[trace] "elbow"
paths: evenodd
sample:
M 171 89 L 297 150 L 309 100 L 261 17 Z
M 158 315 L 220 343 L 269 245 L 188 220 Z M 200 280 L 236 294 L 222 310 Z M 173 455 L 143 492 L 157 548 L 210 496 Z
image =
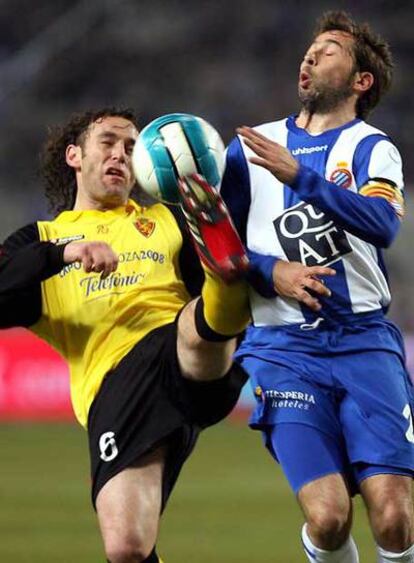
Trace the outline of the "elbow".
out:
M 390 247 L 396 238 L 399 231 L 400 223 L 396 217 L 396 222 L 394 222 L 381 232 L 378 238 L 377 246 L 381 248 L 386 249 Z
M 381 244 L 377 245 L 384 249 L 389 248 L 396 238 L 401 226 L 401 221 L 399 217 L 392 206 L 387 202 L 383 200 L 381 203 L 385 204 L 386 215 L 386 219 L 383 223 L 383 228 L 379 236 L 381 240 Z
M 381 241 L 380 247 L 384 249 L 386 249 L 390 247 L 393 242 L 395 238 L 395 235 L 393 235 L 388 236 Z

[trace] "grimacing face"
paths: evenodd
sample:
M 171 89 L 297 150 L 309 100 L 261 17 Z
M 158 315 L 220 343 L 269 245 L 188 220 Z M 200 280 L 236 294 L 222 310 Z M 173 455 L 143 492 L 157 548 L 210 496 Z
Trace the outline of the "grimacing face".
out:
M 300 67 L 298 86 L 299 98 L 303 107 L 311 113 L 326 113 L 337 107 L 340 103 L 352 95 L 356 69 L 352 50 L 354 39 L 346 32 L 333 30 L 319 34 L 311 45 L 305 55 Z
M 123 117 L 115 116 L 108 116 L 100 119 L 91 124 L 86 132 L 84 140 L 80 148 L 81 154 L 80 172 L 82 177 L 78 183 L 78 187 L 88 199 L 111 206 L 125 204 L 135 183 L 131 160 L 133 148 L 138 134 L 137 130 L 133 123 Z

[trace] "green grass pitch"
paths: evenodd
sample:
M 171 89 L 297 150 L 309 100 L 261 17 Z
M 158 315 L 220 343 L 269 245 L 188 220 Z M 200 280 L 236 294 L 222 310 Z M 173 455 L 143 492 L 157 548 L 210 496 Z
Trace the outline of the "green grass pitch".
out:
M 247 429 L 243 423 L 223 423 L 203 433 L 194 454 L 185 467 L 163 517 L 158 550 L 166 563 L 298 563 L 306 561 L 301 549 L 299 531 L 302 524 L 301 513 L 280 471 L 262 446 L 260 435 Z M 92 563 L 105 561 L 95 517 L 89 498 L 89 468 L 86 434 L 79 426 L 67 424 L 27 425 L 1 424 L 0 429 L 1 456 L 0 461 L 0 563 Z M 361 563 L 375 562 L 375 553 L 364 509 L 357 498 L 354 531 L 354 536 L 360 548 Z

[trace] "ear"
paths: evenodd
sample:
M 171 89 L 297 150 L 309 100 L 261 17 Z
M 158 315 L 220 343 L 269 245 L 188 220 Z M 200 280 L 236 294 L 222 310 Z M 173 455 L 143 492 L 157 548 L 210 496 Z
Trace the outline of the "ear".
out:
M 373 74 L 367 71 L 357 72 L 355 75 L 354 86 L 354 90 L 359 93 L 362 94 L 370 89 L 374 83 L 374 78 Z
M 67 165 L 75 169 L 80 169 L 81 165 L 82 156 L 81 151 L 81 147 L 77 145 L 71 144 L 67 146 L 65 156 Z

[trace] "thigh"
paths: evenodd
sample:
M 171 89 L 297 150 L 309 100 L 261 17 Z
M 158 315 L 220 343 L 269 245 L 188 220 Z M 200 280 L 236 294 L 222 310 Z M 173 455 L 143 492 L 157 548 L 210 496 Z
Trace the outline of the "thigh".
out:
M 412 476 L 395 474 L 388 473 L 388 474 L 383 473 L 370 476 L 364 479 L 360 484 L 361 493 L 369 512 L 373 510 L 382 512 L 390 502 L 397 505 L 407 505 L 412 513 L 413 499 L 413 481 Z
M 227 416 L 234 408 L 239 398 L 242 389 L 248 378 L 246 372 L 236 363 L 231 360 L 235 345 L 235 339 L 225 342 L 207 342 L 194 335 L 198 343 L 193 349 L 184 333 L 188 328 L 185 320 L 187 312 L 192 310 L 193 301 L 183 311 L 175 325 L 176 329 L 175 340 L 164 353 L 169 359 L 168 391 L 169 395 L 187 420 L 198 428 L 205 428 L 218 422 Z
M 266 361 L 255 358 L 248 358 L 243 360 L 243 366 L 249 374 L 256 401 L 256 407 L 250 419 L 250 424 L 253 428 L 260 429 L 284 423 L 294 423 L 315 428 L 337 440 L 341 440 L 341 432 L 338 403 L 339 398 L 334 387 L 311 380 L 308 373 L 310 362 L 315 369 L 329 371 L 329 365 L 326 359 L 319 360 L 318 366 L 316 361 L 295 353 L 290 353 L 275 361 Z
M 366 478 L 360 484 L 360 488 L 367 510 L 373 534 L 378 544 L 385 547 L 388 542 L 390 551 L 400 551 L 413 542 L 414 517 L 413 498 L 412 476 L 392 474 L 377 474 Z
M 141 457 L 139 461 L 117 474 L 106 482 L 99 492 L 96 501 L 96 508 L 100 527 L 106 551 L 110 553 L 114 546 L 121 543 L 145 545 L 147 551 L 151 550 L 157 539 L 162 502 L 162 487 L 164 467 L 167 449 L 163 446 Z
M 177 343 L 177 350 L 178 360 L 181 372 L 186 378 L 197 381 L 207 381 L 217 379 L 221 377 L 230 370 L 233 360 L 233 353 L 235 352 L 237 342 L 235 337 L 227 340 L 214 342 L 205 340 L 199 336 L 195 324 L 195 311 L 197 301 L 193 300 L 185 307 L 178 318 Z
M 273 456 L 279 461 L 288 480 L 297 497 L 307 522 L 312 528 L 313 532 L 318 531 L 323 534 L 333 530 L 337 533 L 349 530 L 352 519 L 352 507 L 350 496 L 349 482 L 347 477 L 348 467 L 346 455 L 343 446 L 332 438 L 313 427 L 297 424 L 281 424 L 266 434 L 267 444 Z
M 344 483 L 348 483 L 350 477 L 348 461 L 343 440 L 339 437 L 335 439 L 314 427 L 301 424 L 282 423 L 267 429 L 264 433 L 266 445 L 272 455 L 281 465 L 284 473 L 291 487 L 296 494 L 310 500 L 312 495 L 301 491 L 312 491 L 313 487 L 307 486 L 312 483 L 318 482 L 317 487 L 328 495 L 330 489 L 328 484 L 333 479 L 320 480 L 329 475 L 336 475 L 334 481 L 338 480 L 341 484 L 340 490 L 345 489 Z
M 406 370 L 399 357 L 393 353 L 379 350 L 356 353 L 338 358 L 335 373 L 344 389 L 344 396 L 340 406 L 340 418 L 351 462 L 356 464 L 361 462 L 368 465 L 381 465 L 414 471 L 414 439 L 412 423 L 413 391 Z
M 300 490 L 297 497 L 307 522 L 321 526 L 326 525 L 330 520 L 339 521 L 349 529 L 352 519 L 352 506 L 351 499 L 348 487 L 343 475 L 339 473 L 333 473 L 321 477 L 304 485 Z
M 92 499 L 94 503 L 99 492 L 109 480 L 133 465 L 146 454 L 162 443 L 175 444 L 169 448 L 163 486 L 165 502 L 183 464 L 196 442 L 198 431 L 190 422 L 171 396 L 170 381 L 174 364 L 168 352 L 171 347 L 174 351 L 175 335 L 173 325 L 167 325 L 147 335 L 104 380 L 100 390 L 92 405 L 88 420 L 88 431 L 92 478 Z

